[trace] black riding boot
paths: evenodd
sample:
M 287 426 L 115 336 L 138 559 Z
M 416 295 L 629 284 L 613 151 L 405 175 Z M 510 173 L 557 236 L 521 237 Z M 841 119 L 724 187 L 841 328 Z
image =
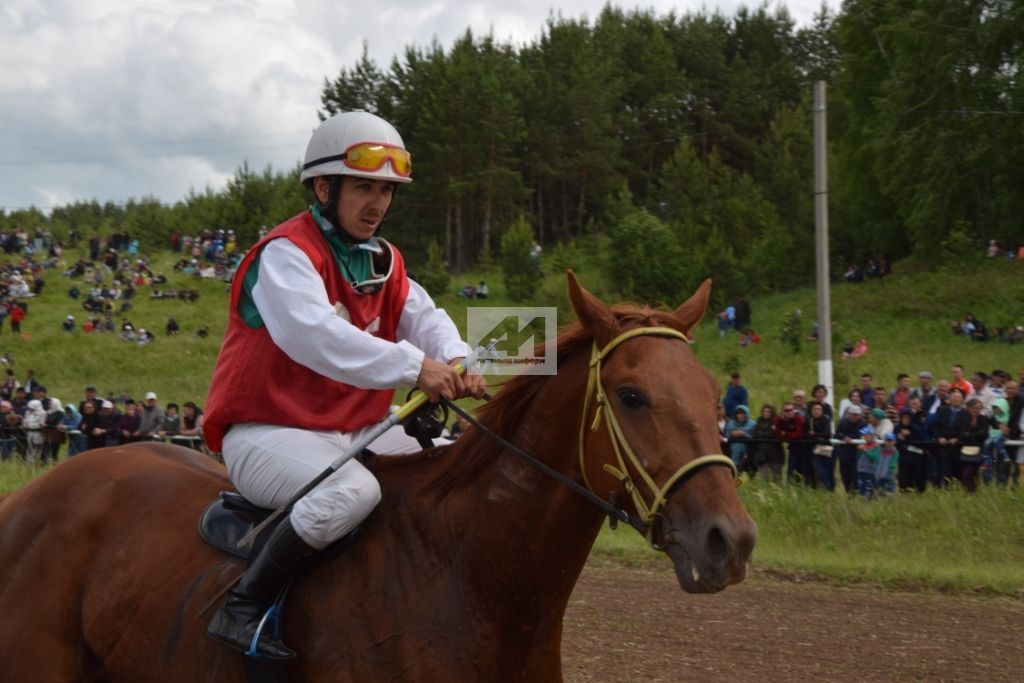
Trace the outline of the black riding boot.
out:
M 261 620 L 288 580 L 316 550 L 307 545 L 296 533 L 290 521 L 288 517 L 279 523 L 251 563 L 237 586 L 230 591 L 226 604 L 214 618 L 206 632 L 213 638 L 236 650 L 247 652 Z M 295 658 L 297 654 L 285 645 L 270 629 L 265 629 L 260 638 L 257 648 L 258 655 L 271 660 L 283 660 Z

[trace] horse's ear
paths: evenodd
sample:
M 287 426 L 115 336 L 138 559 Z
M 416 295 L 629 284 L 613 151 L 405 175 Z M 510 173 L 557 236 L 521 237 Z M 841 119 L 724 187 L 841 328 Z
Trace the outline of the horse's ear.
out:
M 712 282 L 710 278 L 704 281 L 698 288 L 694 294 L 677 308 L 673 314 L 682 324 L 685 331 L 689 333 L 692 328 L 696 326 L 705 312 L 709 300 Z
M 582 287 L 571 270 L 567 270 L 568 290 L 570 300 L 582 327 L 589 332 L 600 345 L 611 339 L 613 333 L 617 326 L 616 319 L 610 308 Z

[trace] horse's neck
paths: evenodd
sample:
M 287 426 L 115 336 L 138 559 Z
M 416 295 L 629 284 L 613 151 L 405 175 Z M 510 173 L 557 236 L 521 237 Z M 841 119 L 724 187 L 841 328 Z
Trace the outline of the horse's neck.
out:
M 464 531 L 450 541 L 461 566 L 455 568 L 467 589 L 483 602 L 494 601 L 493 610 L 513 610 L 511 617 L 527 621 L 533 618 L 553 618 L 558 622 L 599 530 L 602 516 L 595 506 L 517 455 L 503 449 L 463 490 L 446 497 L 437 513 L 437 525 L 446 528 L 457 527 Z M 559 369 L 560 375 L 542 384 L 513 430 L 503 436 L 557 471 L 577 479 L 579 473 L 577 444 L 585 378 L 581 378 L 585 362 Z

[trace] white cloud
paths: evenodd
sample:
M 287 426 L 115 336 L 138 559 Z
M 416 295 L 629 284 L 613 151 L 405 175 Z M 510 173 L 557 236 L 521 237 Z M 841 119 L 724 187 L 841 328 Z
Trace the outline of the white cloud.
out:
M 222 2 L 187 0 L 6 0 L 0 12 L 0 74 L 0 207 L 50 206 L 80 199 L 124 201 L 131 197 L 154 196 L 169 203 L 182 198 L 189 188 L 220 187 L 246 159 L 254 167 L 290 168 L 299 160 L 316 119 L 323 81 L 356 61 L 366 40 L 371 57 L 384 68 L 411 43 L 426 48 L 434 38 L 447 47 L 469 27 L 478 36 L 492 31 L 496 38 L 521 44 L 538 36 L 552 10 L 550 0 L 452 2 L 447 0 L 385 0 L 377 6 L 331 0 L 233 0 Z M 596 16 L 607 0 L 563 0 L 556 11 L 565 17 Z M 697 2 L 654 0 L 643 4 L 661 14 L 702 9 Z M 799 1 L 794 16 L 807 20 L 817 8 L 817 2 Z M 721 0 L 722 12 L 731 15 L 737 4 Z

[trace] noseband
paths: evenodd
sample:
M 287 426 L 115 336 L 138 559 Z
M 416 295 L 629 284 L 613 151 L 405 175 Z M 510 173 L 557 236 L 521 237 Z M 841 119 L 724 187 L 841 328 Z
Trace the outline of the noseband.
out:
M 639 336 L 674 337 L 688 343 L 687 335 L 669 327 L 643 327 L 624 332 L 599 349 L 595 339 L 589 366 L 589 373 L 579 434 L 579 457 L 582 476 L 588 490 L 595 493 L 587 478 L 585 443 L 586 428 L 591 402 L 596 405 L 590 431 L 597 431 L 603 418 L 607 425 L 617 464 L 605 463 L 602 468 L 617 479 L 631 499 L 637 514 L 643 525 L 643 535 L 652 548 L 663 549 L 653 539 L 656 518 L 661 517 L 670 496 L 698 471 L 712 465 L 727 466 L 736 477 L 736 468 L 732 459 L 720 454 L 702 455 L 684 464 L 660 488 L 645 469 L 626 439 L 608 399 L 600 378 L 602 361 L 622 343 Z M 630 473 L 630 465 L 651 495 L 650 501 L 645 500 Z

